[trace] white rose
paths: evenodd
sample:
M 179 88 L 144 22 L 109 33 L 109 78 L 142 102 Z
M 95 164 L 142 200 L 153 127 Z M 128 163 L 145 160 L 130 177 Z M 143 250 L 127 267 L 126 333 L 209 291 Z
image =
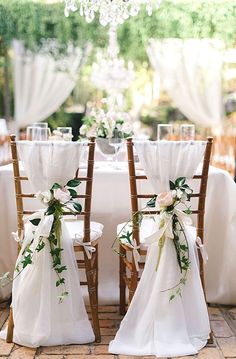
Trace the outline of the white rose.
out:
M 177 189 L 176 194 L 177 198 L 180 199 L 182 197 L 183 193 L 180 189 Z
M 123 130 L 122 125 L 123 124 L 116 124 L 116 127 L 118 131 L 122 131 Z
M 71 141 L 73 137 L 73 135 L 68 133 L 64 133 L 66 134 L 63 134 L 63 139 L 66 141 Z
M 62 132 L 58 130 L 53 130 L 53 133 L 55 136 L 62 137 Z
M 132 133 L 132 127 L 131 126 L 128 122 L 124 122 L 122 130 L 123 130 L 123 132 L 128 134 Z
M 185 192 L 188 194 L 192 194 L 192 190 L 187 188 L 186 190 L 185 188 Z
M 177 194 L 176 190 L 172 190 L 171 192 L 172 194 L 172 198 L 175 198 Z
M 50 190 L 45 190 L 47 191 L 38 191 L 35 195 L 35 197 L 45 204 L 49 203 L 50 202 L 52 198 L 52 194 Z
M 67 189 L 63 188 L 59 188 L 54 190 L 54 195 L 55 199 L 56 199 L 61 203 L 63 204 L 69 201 L 71 198 L 70 192 Z
M 187 201 L 188 198 L 186 193 L 182 193 L 181 201 L 183 204 L 186 200 Z
M 82 136 L 86 136 L 87 128 L 87 126 L 85 125 L 83 125 L 81 126 L 79 131 Z
M 86 136 L 89 138 L 92 137 L 96 137 L 97 129 L 92 127 L 89 131 L 88 131 Z

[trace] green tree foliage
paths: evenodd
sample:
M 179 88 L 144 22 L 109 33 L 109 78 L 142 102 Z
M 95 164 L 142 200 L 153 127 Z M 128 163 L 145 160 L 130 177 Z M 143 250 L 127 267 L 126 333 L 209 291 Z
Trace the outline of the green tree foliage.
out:
M 201 0 L 181 2 L 176 3 L 170 0 L 162 0 L 160 8 L 154 12 L 150 18 L 144 10 L 136 17 L 130 19 L 119 27 L 119 41 L 122 55 L 128 58 L 143 61 L 147 60 L 145 48 L 149 38 L 167 38 L 171 37 L 182 38 L 219 38 L 225 41 L 226 44 L 230 46 L 235 43 L 236 35 L 236 4 L 235 0 Z M 52 4 L 47 4 L 30 0 L 0 0 L 0 36 L 8 47 L 14 37 L 23 40 L 28 48 L 33 50 L 40 46 L 43 38 L 57 38 L 63 49 L 69 41 L 77 45 L 83 45 L 86 41 L 90 41 L 97 47 L 104 47 L 107 43 L 107 28 L 102 27 L 97 20 L 88 25 L 84 18 L 80 17 L 79 12 L 71 13 L 68 19 L 64 15 L 64 4 L 60 2 Z

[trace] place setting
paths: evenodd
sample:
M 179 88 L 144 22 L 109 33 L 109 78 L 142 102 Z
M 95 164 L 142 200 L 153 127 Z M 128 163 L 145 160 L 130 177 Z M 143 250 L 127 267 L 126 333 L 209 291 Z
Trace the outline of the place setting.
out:
M 234 1 L 101 0 L 13 0 L 0 2 L 1 27 L 0 120 L 0 358 L 9 359 L 99 359 L 149 358 L 172 359 L 176 358 L 221 359 L 236 358 L 236 287 L 234 278 L 236 245 L 236 41 L 236 18 Z

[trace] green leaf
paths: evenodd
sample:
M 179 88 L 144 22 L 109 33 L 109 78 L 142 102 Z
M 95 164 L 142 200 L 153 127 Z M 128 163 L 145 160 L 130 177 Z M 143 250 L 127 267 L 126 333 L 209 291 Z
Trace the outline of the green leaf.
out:
M 185 214 L 190 215 L 192 212 L 190 208 L 188 208 L 182 212 L 187 213 Z
M 77 194 L 77 192 L 73 189 L 70 188 L 68 189 L 72 198 L 76 198 Z
M 57 273 L 61 273 L 66 270 L 67 270 L 67 267 L 66 266 L 63 266 L 55 268 L 55 270 Z
M 34 226 L 38 226 L 39 222 L 40 224 L 41 219 L 40 218 L 36 218 L 36 219 L 29 220 Z
M 74 208 L 75 208 L 76 211 L 80 213 L 82 211 L 82 207 L 80 203 L 76 202 L 74 202 L 72 203 Z
M 53 268 L 54 268 L 59 265 L 61 265 L 61 260 L 59 256 L 55 256 L 57 257 L 54 257 L 53 262 Z
M 175 182 L 175 186 L 176 186 L 180 187 L 184 185 L 186 180 L 186 177 L 180 177 L 178 178 L 177 178 Z
M 48 238 L 49 241 L 55 245 L 57 245 L 57 239 L 54 234 L 50 234 L 50 236 Z
M 60 286 L 60 285 L 65 283 L 65 279 L 64 278 L 60 278 L 60 279 L 56 281 L 56 287 Z
M 175 185 L 172 181 L 169 181 L 170 190 L 175 190 L 176 186 Z
M 28 256 L 24 256 L 24 258 L 21 262 L 23 266 L 23 269 L 28 265 L 32 263 L 32 258 L 30 253 Z
M 39 242 L 36 248 L 36 251 L 39 252 L 45 247 L 45 242 L 41 241 L 42 242 Z
M 156 200 L 157 196 L 156 195 L 152 197 L 147 203 L 147 207 L 154 208 L 156 205 Z
M 55 207 L 53 206 L 49 206 L 45 214 L 48 215 L 54 214 L 55 212 Z
M 33 253 L 29 246 L 27 248 L 26 246 L 25 252 L 27 252 L 31 254 Z
M 77 179 L 75 179 L 68 181 L 69 182 L 65 185 L 67 186 L 70 187 L 76 187 L 80 185 L 81 181 Z
M 143 213 L 141 212 L 136 213 L 133 217 L 133 222 L 135 226 L 137 226 L 141 225 L 143 218 Z
M 175 297 L 175 295 L 173 293 L 170 297 L 169 301 L 172 301 Z
M 62 248 L 55 248 L 50 251 L 50 252 L 52 255 L 59 256 L 60 254 L 63 250 Z
M 58 183 L 54 183 L 52 187 L 52 191 L 54 189 L 62 188 L 61 187 Z

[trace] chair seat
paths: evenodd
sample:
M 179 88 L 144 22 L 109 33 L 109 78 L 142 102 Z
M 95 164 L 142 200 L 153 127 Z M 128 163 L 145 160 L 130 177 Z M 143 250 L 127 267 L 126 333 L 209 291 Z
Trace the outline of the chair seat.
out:
M 139 232 L 140 236 L 140 248 L 143 249 L 147 250 L 148 245 L 144 243 L 144 239 L 149 236 L 157 230 L 158 222 L 157 217 L 158 219 L 157 215 L 153 215 L 155 216 L 146 216 L 143 218 Z M 126 233 L 128 230 L 132 230 L 132 224 L 126 225 L 126 222 L 122 223 L 117 226 L 117 235 L 121 235 Z M 124 238 L 124 242 L 122 241 L 123 244 L 127 244 L 127 243 Z
M 66 227 L 71 237 L 72 238 L 78 237 L 77 238 L 78 241 L 82 240 L 84 236 L 84 221 L 80 220 L 71 219 L 66 219 L 65 222 Z M 93 242 L 100 238 L 102 235 L 104 226 L 100 223 L 91 221 L 90 224 L 90 241 Z M 79 245 L 80 244 L 75 242 L 74 245 Z

